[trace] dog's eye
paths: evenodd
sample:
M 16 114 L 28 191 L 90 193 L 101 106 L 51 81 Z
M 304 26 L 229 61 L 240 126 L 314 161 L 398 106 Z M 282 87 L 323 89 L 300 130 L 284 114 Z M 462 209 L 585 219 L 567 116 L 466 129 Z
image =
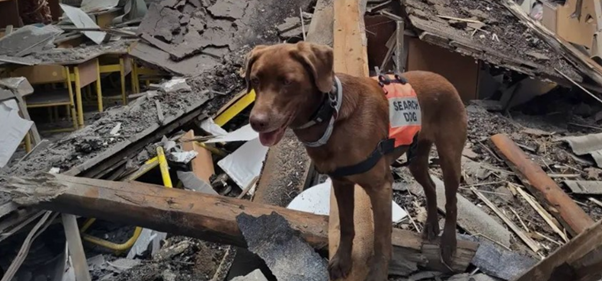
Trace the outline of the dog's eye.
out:
M 251 84 L 254 86 L 260 85 L 258 84 L 260 83 L 258 78 L 254 77 L 255 78 L 251 78 Z
M 283 85 L 286 86 L 291 84 L 291 80 L 287 79 L 283 79 L 282 82 Z

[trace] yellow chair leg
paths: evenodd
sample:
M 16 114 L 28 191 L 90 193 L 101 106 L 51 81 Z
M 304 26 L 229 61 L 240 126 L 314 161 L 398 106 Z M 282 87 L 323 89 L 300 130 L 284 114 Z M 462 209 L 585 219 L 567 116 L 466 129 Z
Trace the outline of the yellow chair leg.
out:
M 29 153 L 32 149 L 31 133 L 27 133 L 24 140 L 25 142 L 25 149 L 26 153 Z
M 69 67 L 65 66 L 64 69 L 65 75 L 66 73 L 67 80 L 66 84 L 68 89 L 70 101 L 70 113 L 71 120 L 73 123 L 74 129 L 76 129 L 77 131 L 78 125 L 78 120 L 76 111 L 74 98 L 73 87 L 71 79 Z
M 127 92 L 126 94 L 125 77 L 125 64 L 123 56 L 122 58 L 121 56 L 119 60 L 120 72 L 120 82 L 121 86 L 122 102 L 123 105 L 127 105 L 128 101 Z
M 81 128 L 85 127 L 84 126 L 84 116 L 83 112 L 82 93 L 82 89 L 81 85 L 80 80 L 79 68 L 76 66 L 75 68 L 74 66 L 75 85 L 76 99 L 77 108 L 78 126 Z
M 98 110 L 99 112 L 103 112 L 104 108 L 103 107 L 103 98 L 101 85 L 101 81 L 100 68 L 99 59 L 96 59 L 96 64 L 97 76 L 96 87 L 98 106 Z

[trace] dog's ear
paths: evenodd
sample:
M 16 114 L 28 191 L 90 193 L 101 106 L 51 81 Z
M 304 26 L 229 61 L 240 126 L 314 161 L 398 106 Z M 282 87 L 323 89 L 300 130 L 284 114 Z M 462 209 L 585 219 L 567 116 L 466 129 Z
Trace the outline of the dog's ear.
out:
M 328 46 L 303 42 L 299 42 L 297 45 L 297 49 L 292 52 L 293 57 L 305 65 L 311 73 L 317 87 L 320 91 L 325 93 L 331 91 L 334 83 L 334 73 L 333 50 Z
M 250 80 L 250 73 L 254 62 L 263 54 L 265 50 L 268 46 L 266 45 L 256 45 L 247 55 L 245 61 L 245 73 L 244 73 L 247 89 L 247 93 L 251 92 L 252 86 Z

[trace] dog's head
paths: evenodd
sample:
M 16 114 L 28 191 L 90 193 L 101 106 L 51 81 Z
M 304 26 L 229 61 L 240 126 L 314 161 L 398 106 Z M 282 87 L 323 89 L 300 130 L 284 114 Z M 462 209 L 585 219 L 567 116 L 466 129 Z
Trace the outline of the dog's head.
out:
M 308 121 L 316 109 L 316 105 L 322 100 L 324 93 L 330 92 L 334 84 L 333 53 L 331 48 L 327 46 L 302 42 L 295 44 L 279 44 L 270 46 L 262 45 L 256 46 L 248 55 L 247 59 L 245 77 L 248 91 L 255 90 L 256 98 L 250 117 L 250 123 L 253 129 L 259 133 L 261 143 L 266 146 L 276 145 L 282 138 L 287 127 L 292 126 L 299 126 Z

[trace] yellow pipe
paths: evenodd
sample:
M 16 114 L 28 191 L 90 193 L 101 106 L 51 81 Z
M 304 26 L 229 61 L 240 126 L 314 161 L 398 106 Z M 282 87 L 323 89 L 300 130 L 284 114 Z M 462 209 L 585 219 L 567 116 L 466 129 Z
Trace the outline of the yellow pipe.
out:
M 141 227 L 136 227 L 132 237 L 125 242 L 121 244 L 117 244 L 94 236 L 87 234 L 83 234 L 82 236 L 85 241 L 107 248 L 116 252 L 116 254 L 120 254 L 124 251 L 132 247 L 139 237 L 141 233 L 142 229 Z M 154 157 L 145 162 L 143 166 L 138 169 L 138 171 L 127 177 L 124 181 L 130 181 L 138 179 L 138 178 L 159 165 L 158 157 Z M 88 218 L 80 229 L 81 234 L 82 233 L 89 229 L 96 220 L 96 218 Z M 166 176 L 169 178 L 169 175 Z
M 132 236 L 125 243 L 121 244 L 116 244 L 106 240 L 87 234 L 83 234 L 83 239 L 88 242 L 110 249 L 116 252 L 116 254 L 120 254 L 125 251 L 132 247 L 139 237 L 142 231 L 142 227 L 136 227 Z
M 157 147 L 157 156 L 159 161 L 159 165 L 164 185 L 169 188 L 173 187 L 171 179 L 169 173 L 169 169 L 167 161 L 164 152 L 163 148 L 161 146 Z

